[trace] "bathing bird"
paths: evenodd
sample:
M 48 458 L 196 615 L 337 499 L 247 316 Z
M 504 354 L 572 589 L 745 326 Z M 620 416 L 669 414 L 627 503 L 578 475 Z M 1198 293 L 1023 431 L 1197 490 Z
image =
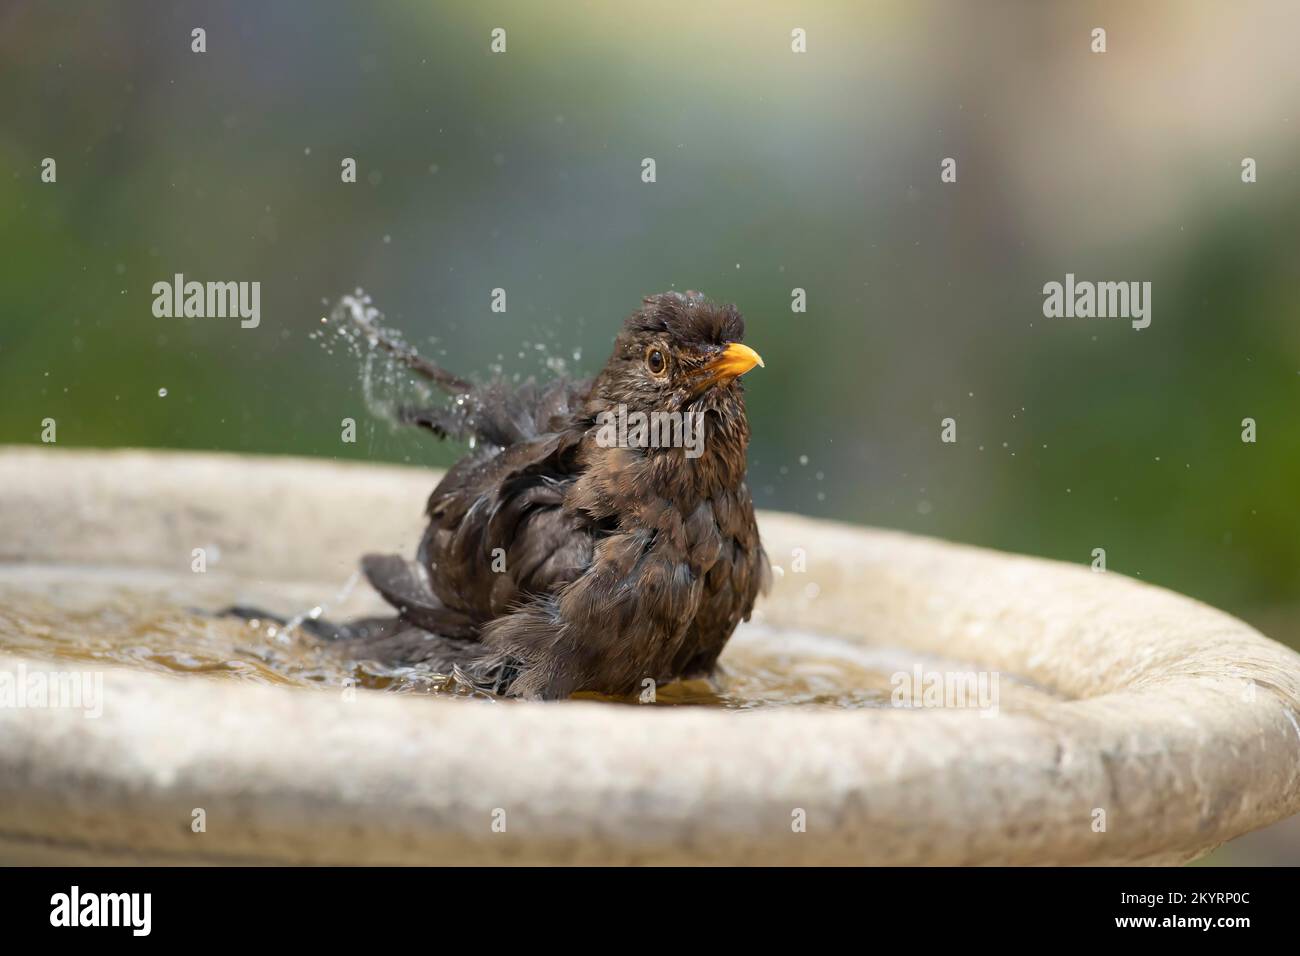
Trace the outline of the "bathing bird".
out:
M 497 695 L 556 700 L 583 690 L 622 697 L 675 679 L 708 676 L 739 622 L 749 619 L 757 597 L 771 579 L 745 475 L 750 434 L 740 377 L 763 362 L 743 341 L 744 320 L 734 305 L 713 303 L 698 292 L 669 292 L 647 297 L 622 325 L 607 363 L 594 378 L 514 385 L 500 380 L 478 385 L 440 368 L 370 321 L 353 314 L 370 343 L 453 397 L 445 406 L 401 409 L 398 418 L 443 438 L 470 442 L 470 451 L 447 471 L 427 501 L 427 526 L 414 557 L 370 554 L 360 561 L 364 575 L 395 613 L 342 624 L 308 623 L 350 657 L 392 664 L 423 664 Z

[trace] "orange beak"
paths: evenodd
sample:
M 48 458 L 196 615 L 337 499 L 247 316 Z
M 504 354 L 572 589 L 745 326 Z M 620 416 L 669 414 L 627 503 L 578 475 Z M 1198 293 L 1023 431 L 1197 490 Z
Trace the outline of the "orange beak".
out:
M 746 373 L 756 366 L 765 367 L 761 357 L 755 350 L 741 343 L 730 343 L 720 355 L 703 368 L 707 372 L 709 385 L 729 381 Z

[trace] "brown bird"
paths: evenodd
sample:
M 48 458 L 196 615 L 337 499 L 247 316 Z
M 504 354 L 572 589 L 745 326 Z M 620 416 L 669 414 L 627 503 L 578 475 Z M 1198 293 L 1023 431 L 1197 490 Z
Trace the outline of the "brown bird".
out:
M 745 477 L 749 431 L 740 377 L 763 360 L 742 342 L 744 322 L 734 305 L 715 305 L 696 292 L 653 295 L 625 321 L 606 366 L 594 379 L 513 386 L 499 382 L 478 387 L 433 365 L 374 326 L 363 328 L 370 341 L 456 398 L 446 409 L 407 410 L 401 417 L 442 437 L 473 440 L 473 450 L 449 469 L 427 502 L 428 525 L 414 560 L 371 554 L 362 559 L 363 573 L 398 613 L 336 627 L 313 621 L 313 629 L 339 639 L 339 649 L 350 656 L 403 664 L 424 663 L 498 694 L 555 700 L 583 690 L 622 696 L 656 683 L 710 674 L 726 642 L 771 578 Z

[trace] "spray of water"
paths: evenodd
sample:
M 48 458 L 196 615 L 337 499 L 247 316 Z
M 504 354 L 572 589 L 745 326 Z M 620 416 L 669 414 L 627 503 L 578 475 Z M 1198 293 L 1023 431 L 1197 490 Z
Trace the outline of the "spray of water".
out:
M 310 609 L 299 613 L 285 622 L 282 628 L 272 635 L 283 643 L 288 643 L 296 630 L 306 619 L 317 620 L 326 614 L 331 606 L 341 603 L 348 598 L 360 580 L 360 571 L 354 571 L 338 591 L 330 602 L 316 605 Z
M 425 405 L 438 400 L 428 382 L 411 370 L 409 357 L 417 353 L 398 330 L 385 326 L 383 314 L 361 288 L 352 294 L 343 296 L 333 308 L 329 316 L 321 319 L 322 328 L 309 335 L 331 355 L 339 348 L 358 361 L 361 394 L 367 410 L 372 416 L 396 426 L 399 408 Z

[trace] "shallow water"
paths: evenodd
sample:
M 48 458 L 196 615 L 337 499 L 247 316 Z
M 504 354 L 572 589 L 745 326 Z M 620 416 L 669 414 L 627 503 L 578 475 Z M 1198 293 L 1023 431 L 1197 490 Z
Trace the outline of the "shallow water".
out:
M 393 693 L 454 697 L 468 696 L 450 678 L 421 667 L 388 668 L 372 661 L 348 661 L 305 632 L 269 623 L 209 616 L 201 611 L 239 603 L 271 608 L 287 618 L 307 611 L 331 596 L 318 586 L 277 584 L 270 594 L 255 584 L 223 580 L 217 576 L 69 567 L 11 566 L 0 568 L 0 654 L 10 653 L 84 668 L 86 664 L 127 665 L 161 673 L 304 687 L 361 687 Z M 891 706 L 891 676 L 920 664 L 929 669 L 970 669 L 970 665 L 920 658 L 914 653 L 866 647 L 835 637 L 776 630 L 757 622 L 739 628 L 712 679 L 678 682 L 657 689 L 655 704 L 666 706 L 711 706 L 738 710 L 790 706 L 846 709 Z M 346 583 L 326 613 L 337 618 L 380 610 L 363 584 L 354 596 Z M 1040 692 L 1012 680 L 1012 707 L 1044 696 Z M 1004 680 L 1001 695 L 1006 706 L 1008 688 Z

